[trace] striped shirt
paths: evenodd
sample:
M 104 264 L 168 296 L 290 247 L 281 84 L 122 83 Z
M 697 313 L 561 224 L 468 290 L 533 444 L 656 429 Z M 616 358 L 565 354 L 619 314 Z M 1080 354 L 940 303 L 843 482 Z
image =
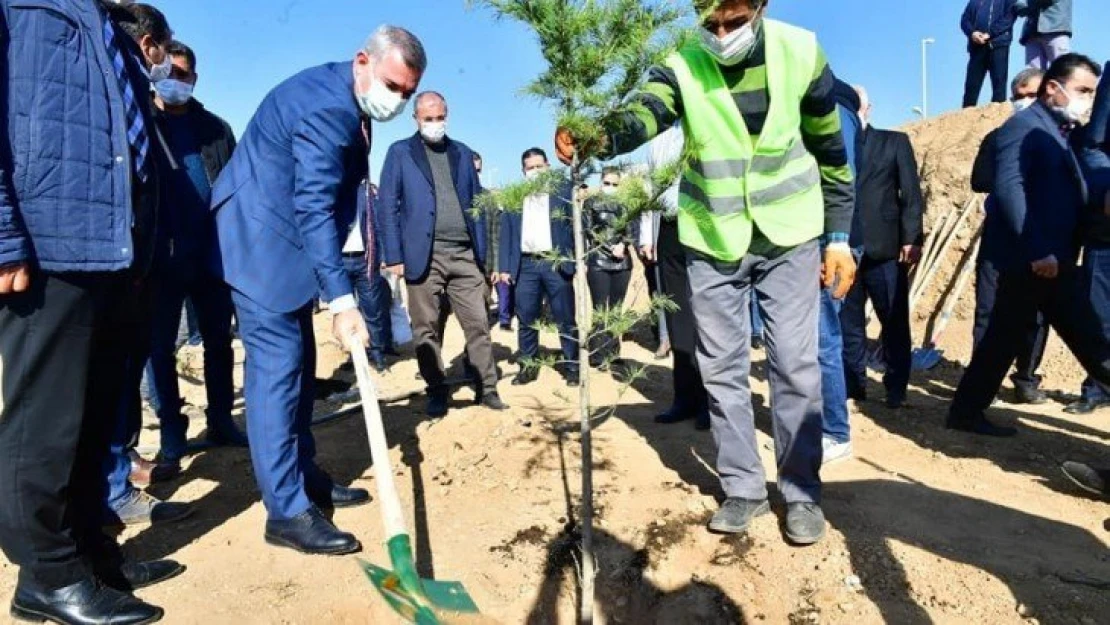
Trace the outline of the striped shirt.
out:
M 834 94 L 835 79 L 823 51 L 819 49 L 813 77 L 801 104 L 801 133 L 804 144 L 819 164 L 825 209 L 825 231 L 828 242 L 847 242 L 854 208 L 854 183 L 841 130 Z M 628 111 L 610 120 L 607 125 L 610 135 L 609 152 L 614 155 L 631 152 L 670 127 L 685 114 L 678 80 L 673 70 L 663 67 L 654 67 L 649 71 L 647 81 L 633 97 Z M 759 37 L 748 59 L 733 67 L 721 66 L 722 73 L 754 143 L 758 141 L 765 125 L 770 103 L 763 31 L 759 30 Z

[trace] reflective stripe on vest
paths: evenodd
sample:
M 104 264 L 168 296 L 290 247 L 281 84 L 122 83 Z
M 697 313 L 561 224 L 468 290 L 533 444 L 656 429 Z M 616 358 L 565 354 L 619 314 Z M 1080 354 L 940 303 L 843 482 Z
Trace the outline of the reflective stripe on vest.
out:
M 763 22 L 770 108 L 758 143 L 751 136 L 717 63 L 695 43 L 670 56 L 666 64 L 675 72 L 684 110 L 683 128 L 697 158 L 685 170 L 680 186 L 679 238 L 684 245 L 720 260 L 737 261 L 747 253 L 755 227 L 777 246 L 792 247 L 819 236 L 824 228 L 820 170 L 816 161 L 806 149 L 801 136 L 801 102 L 817 69 L 818 48 L 814 34 L 767 18 Z

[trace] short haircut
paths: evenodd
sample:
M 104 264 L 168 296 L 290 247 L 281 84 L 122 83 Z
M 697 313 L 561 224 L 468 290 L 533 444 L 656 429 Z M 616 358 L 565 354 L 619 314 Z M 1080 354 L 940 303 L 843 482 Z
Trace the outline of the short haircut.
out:
M 1053 62 L 1045 73 L 1038 95 L 1040 98 L 1047 94 L 1047 85 L 1051 82 L 1062 84 L 1072 78 L 1077 69 L 1088 69 L 1096 77 L 1101 76 L 1101 67 L 1090 58 L 1084 55 L 1076 53 L 1070 53 L 1059 57 Z
M 604 178 L 606 176 L 613 175 L 622 176 L 622 171 L 619 167 L 615 166 L 605 166 L 602 170 L 601 176 Z
M 166 53 L 173 57 L 185 57 L 190 73 L 195 74 L 197 70 L 197 60 L 194 51 L 187 45 L 177 40 L 173 40 L 166 46 Z
M 122 4 L 108 4 L 107 8 L 110 18 L 125 32 L 137 42 L 144 36 L 150 36 L 154 42 L 160 45 L 168 43 L 172 38 L 172 32 L 163 13 L 153 6 L 143 3 Z
M 434 98 L 443 102 L 445 107 L 447 106 L 446 100 L 443 95 L 435 91 L 428 90 L 420 93 L 415 96 L 414 103 L 414 111 L 419 108 L 424 100 L 428 98 Z
M 478 160 L 479 161 L 483 160 L 482 155 L 475 151 L 472 154 L 474 160 Z
M 382 25 L 369 37 L 364 47 L 364 52 L 373 59 L 380 59 L 387 51 L 394 50 L 399 51 L 404 62 L 412 69 L 422 73 L 426 70 L 427 62 L 426 54 L 423 45 L 416 36 L 404 28 L 388 25 Z
M 538 147 L 534 147 L 527 150 L 523 153 L 521 158 L 522 166 L 523 167 L 526 160 L 533 157 L 538 156 L 542 157 L 546 163 L 548 160 L 548 158 L 545 151 Z
M 1044 71 L 1039 68 L 1031 67 L 1022 70 L 1015 76 L 1011 83 L 1011 97 L 1016 98 L 1019 89 L 1027 85 L 1034 80 L 1041 79 L 1044 75 Z

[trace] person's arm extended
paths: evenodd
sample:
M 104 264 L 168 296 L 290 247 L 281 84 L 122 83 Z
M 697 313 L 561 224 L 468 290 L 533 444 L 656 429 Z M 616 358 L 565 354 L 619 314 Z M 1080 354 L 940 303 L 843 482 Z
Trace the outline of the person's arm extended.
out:
M 825 209 L 825 234 L 829 243 L 847 242 L 853 215 L 855 196 L 854 181 L 841 131 L 840 118 L 834 93 L 835 79 L 823 52 L 819 50 L 814 76 L 801 104 L 801 131 L 804 144 L 818 162 Z
M 632 152 L 671 127 L 683 114 L 680 92 L 677 80 L 673 71 L 663 67 L 653 67 L 648 73 L 647 79 L 641 87 L 630 99 L 629 110 L 620 115 L 604 120 L 604 125 L 609 134 L 609 142 L 601 157 L 606 159 Z

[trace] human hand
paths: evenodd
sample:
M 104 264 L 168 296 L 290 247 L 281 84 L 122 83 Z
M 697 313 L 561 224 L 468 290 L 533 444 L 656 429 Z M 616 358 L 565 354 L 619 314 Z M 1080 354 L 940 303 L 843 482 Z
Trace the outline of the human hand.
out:
M 1053 279 L 1057 277 L 1059 272 L 1059 264 L 1057 259 L 1053 254 L 1032 263 L 1032 272 L 1039 277 L 1047 279 Z
M 645 245 L 640 248 L 640 253 L 641 259 L 645 262 L 652 263 L 657 260 L 655 247 L 651 245 Z
M 345 350 L 350 348 L 349 340 L 353 337 L 357 343 L 368 349 L 370 345 L 370 339 L 368 330 L 360 311 L 356 308 L 354 308 L 334 314 L 332 327 L 334 336 Z
M 512 284 L 511 274 L 505 272 L 501 272 L 499 278 L 500 282 L 506 284 Z
M 830 245 L 825 251 L 822 269 L 822 286 L 826 288 L 834 288 L 832 295 L 836 299 L 844 299 L 854 282 L 856 270 L 856 263 L 850 251 L 846 247 L 840 248 Z
M 0 267 L 0 295 L 26 292 L 30 285 L 30 271 L 29 266 L 25 263 L 11 265 Z
M 614 245 L 610 247 L 610 252 L 613 257 L 618 260 L 623 260 L 626 255 L 626 247 L 623 243 L 621 244 Z
M 906 245 L 901 247 L 899 258 L 899 263 L 911 266 L 917 264 L 920 260 L 922 252 L 922 247 L 915 245 Z
M 555 141 L 555 149 L 558 160 L 565 165 L 571 165 L 577 148 L 577 143 L 575 139 L 567 128 L 560 128 L 556 130 Z
M 398 264 L 396 265 L 386 266 L 384 269 L 394 276 L 398 278 L 404 278 L 404 269 L 405 269 L 403 264 Z

